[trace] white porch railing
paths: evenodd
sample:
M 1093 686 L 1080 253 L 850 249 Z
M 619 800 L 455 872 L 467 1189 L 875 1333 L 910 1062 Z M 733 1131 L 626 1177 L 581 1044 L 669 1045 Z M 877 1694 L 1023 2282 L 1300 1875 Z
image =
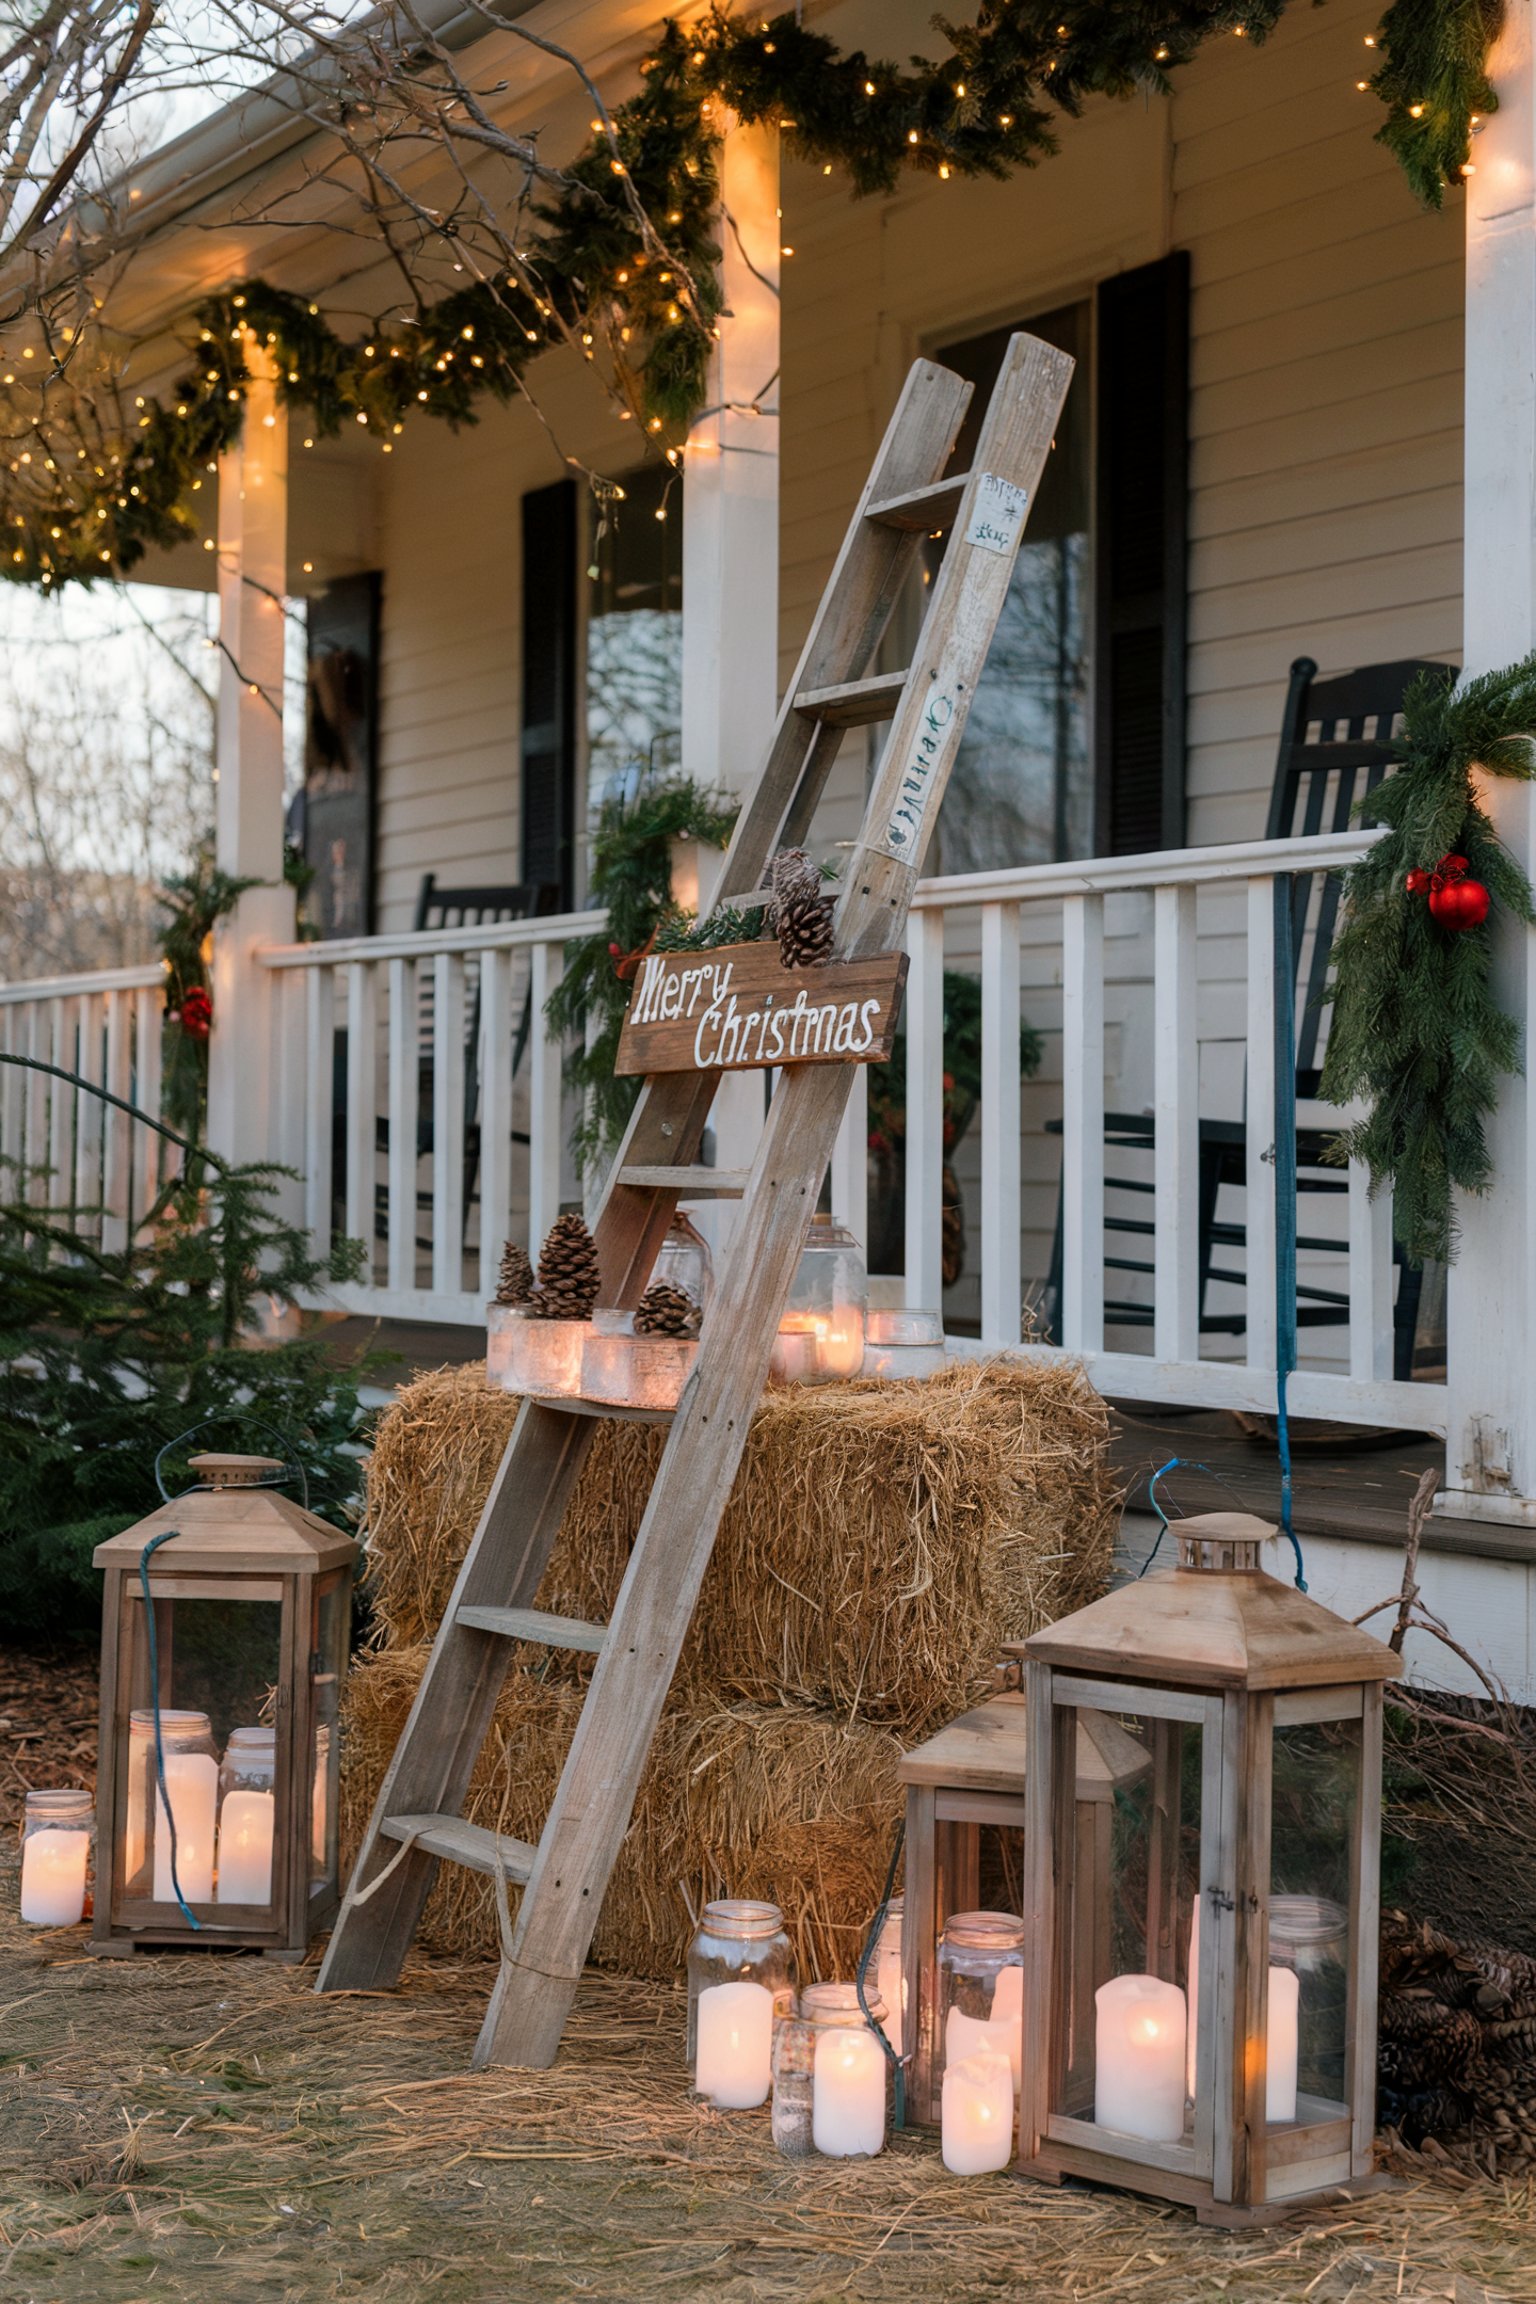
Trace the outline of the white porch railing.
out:
M 130 1113 L 45 1072 L 5 1063 L 0 1072 L 0 1195 L 18 1195 L 90 1226 L 99 1214 L 102 1245 L 111 1252 L 126 1246 L 129 1225 L 151 1206 L 163 1172 L 164 1142 L 150 1129 L 136 1125 Z M 160 1106 L 163 969 L 154 965 L 0 986 L 0 1050 L 88 1079 L 139 1111 L 157 1118 Z
M 589 914 L 270 948 L 258 956 L 277 976 L 270 1157 L 302 1175 L 302 1219 L 321 1253 L 338 1231 L 365 1243 L 366 1277 L 332 1292 L 345 1309 L 420 1320 L 477 1322 L 494 1290 L 504 1240 L 514 1233 L 538 1243 L 575 1187 L 568 1154 L 560 1043 L 547 1029 L 544 1005 L 562 974 L 564 943 L 602 928 L 605 915 Z

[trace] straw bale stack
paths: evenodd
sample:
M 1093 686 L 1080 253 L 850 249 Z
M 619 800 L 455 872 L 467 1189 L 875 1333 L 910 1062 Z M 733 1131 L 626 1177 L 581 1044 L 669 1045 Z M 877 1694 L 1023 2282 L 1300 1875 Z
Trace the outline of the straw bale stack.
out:
M 999 1360 L 961 1365 L 925 1382 L 770 1388 L 759 1407 L 673 1687 L 680 1702 L 805 1703 L 899 1727 L 914 1741 L 987 1692 L 998 1647 L 1072 1611 L 1103 1588 L 1118 1501 L 1106 1459 L 1106 1409 L 1078 1369 Z M 382 1422 L 369 1476 L 366 1538 L 375 1615 L 391 1647 L 432 1637 L 519 1405 L 468 1369 L 438 1371 L 407 1388 Z M 599 1622 L 611 1612 L 664 1437 L 651 1426 L 600 1425 L 539 1592 L 540 1607 Z
M 782 1905 L 805 1975 L 849 1975 L 881 1888 L 901 1805 L 895 1765 L 902 1751 L 989 1691 L 998 1648 L 1094 1597 L 1106 1577 L 1117 1501 L 1107 1462 L 1108 1414 L 1079 1370 L 996 1360 L 959 1366 L 927 1382 L 771 1388 L 760 1404 L 595 1938 L 594 1957 L 632 1974 L 669 1978 L 682 1961 L 695 1913 L 712 1895 L 765 1896 Z M 437 1371 L 406 1388 L 382 1420 L 368 1479 L 367 1564 L 380 1645 L 354 1669 L 347 1692 L 343 1830 L 350 1857 L 419 1682 L 431 1641 L 520 1405 L 472 1369 Z M 549 1612 L 601 1621 L 610 1614 L 665 1436 L 653 1427 L 600 1422 L 537 1597 Z M 466 1811 L 472 1821 L 536 1840 L 577 1716 L 592 1659 L 524 1648 L 517 1653 Z M 428 1904 L 422 1941 L 456 1957 L 497 1949 L 496 1884 L 445 1865 Z
M 714 1895 L 768 1897 L 781 1904 L 803 1976 L 851 1974 L 883 1882 L 901 1801 L 895 1768 L 905 1741 L 891 1731 L 798 1708 L 720 1707 L 693 1714 L 668 1709 L 653 1748 L 630 1827 L 599 1918 L 592 1957 L 624 1973 L 670 1981 L 682 1966 L 695 1913 Z M 525 1839 L 537 1839 L 579 1711 L 582 1691 L 578 1683 L 513 1669 L 464 1811 L 471 1821 Z M 361 1659 L 348 1681 L 342 1827 L 345 1860 L 350 1862 L 427 1660 L 427 1646 L 378 1651 Z M 455 1957 L 496 1956 L 496 1883 L 456 1866 L 440 1866 L 419 1939 L 426 1950 Z

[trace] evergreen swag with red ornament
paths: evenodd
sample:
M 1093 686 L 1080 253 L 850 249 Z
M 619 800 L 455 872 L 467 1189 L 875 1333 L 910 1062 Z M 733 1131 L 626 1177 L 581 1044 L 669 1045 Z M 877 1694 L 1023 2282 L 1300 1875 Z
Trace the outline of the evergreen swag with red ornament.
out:
M 1498 837 L 1477 796 L 1477 777 L 1536 778 L 1536 654 L 1511 667 L 1451 685 L 1425 674 L 1410 687 L 1395 748 L 1398 764 L 1358 811 L 1387 832 L 1345 876 L 1345 911 L 1332 951 L 1332 1017 L 1320 1093 L 1330 1103 L 1367 1102 L 1368 1114 L 1334 1140 L 1333 1156 L 1366 1162 L 1374 1189 L 1392 1187 L 1396 1235 L 1413 1263 L 1454 1253 L 1453 1189 L 1481 1192 L 1493 1174 L 1484 1125 L 1498 1098 L 1501 1076 L 1520 1070 L 1521 1026 L 1497 1002 L 1492 985 L 1493 927 L 1500 913 L 1528 923 L 1536 919 L 1530 882 Z

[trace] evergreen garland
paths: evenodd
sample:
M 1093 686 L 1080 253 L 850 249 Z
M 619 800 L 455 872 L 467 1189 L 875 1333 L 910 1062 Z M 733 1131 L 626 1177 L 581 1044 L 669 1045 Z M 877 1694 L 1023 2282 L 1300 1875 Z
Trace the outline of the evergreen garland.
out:
M 550 195 L 537 202 L 518 267 L 344 341 L 311 303 L 258 279 L 241 282 L 197 307 L 191 362 L 166 400 L 140 396 L 118 424 L 111 394 L 64 379 L 35 393 L 9 371 L 33 446 L 16 450 L 0 480 L 0 574 L 45 587 L 128 573 L 151 547 L 169 547 L 196 531 L 194 496 L 240 430 L 253 341 L 273 358 L 281 397 L 309 411 L 317 435 L 356 420 L 387 452 L 412 415 L 472 423 L 482 396 L 509 400 L 530 362 L 553 343 L 574 342 L 595 362 L 601 344 L 618 390 L 651 434 L 686 426 L 701 405 L 721 299 L 715 226 L 717 142 L 707 104 L 721 98 L 749 123 L 777 123 L 801 158 L 847 171 L 857 194 L 889 192 L 906 172 L 1000 178 L 1055 151 L 1054 114 L 1076 115 L 1091 96 L 1156 91 L 1213 36 L 1237 33 L 1259 43 L 1282 17 L 1289 0 L 980 0 L 973 23 L 940 23 L 950 52 L 903 66 L 843 50 L 783 12 L 769 21 L 732 16 L 721 4 L 691 26 L 668 20 L 641 69 L 641 84 Z M 1436 206 L 1467 163 L 1474 116 L 1494 108 L 1485 59 L 1503 16 L 1502 0 L 1392 0 L 1376 38 L 1382 62 L 1370 85 L 1390 113 L 1381 134 L 1422 198 Z M 660 247 L 637 215 L 630 193 L 664 239 Z
M 1501 843 L 1475 792 L 1474 771 L 1529 780 L 1536 775 L 1536 654 L 1506 670 L 1450 684 L 1424 674 L 1409 689 L 1396 749 L 1400 765 L 1360 807 L 1363 819 L 1389 828 L 1346 876 L 1344 921 L 1333 945 L 1333 1007 L 1320 1093 L 1330 1103 L 1369 1102 L 1369 1114 L 1335 1139 L 1334 1156 L 1367 1163 L 1374 1188 L 1392 1186 L 1396 1235 L 1412 1261 L 1451 1257 L 1456 1243 L 1451 1191 L 1481 1192 L 1493 1173 L 1484 1122 L 1496 1103 L 1501 1076 L 1521 1068 L 1520 1030 L 1493 995 L 1491 922 L 1457 932 L 1436 923 L 1421 892 L 1407 888 L 1407 875 L 1431 872 L 1442 857 L 1459 856 L 1499 909 L 1528 924 L 1536 917 L 1527 876 Z

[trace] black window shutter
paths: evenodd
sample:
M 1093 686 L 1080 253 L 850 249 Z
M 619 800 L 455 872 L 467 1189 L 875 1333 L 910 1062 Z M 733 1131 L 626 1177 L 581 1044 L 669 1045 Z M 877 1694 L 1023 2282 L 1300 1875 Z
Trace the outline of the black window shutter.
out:
M 368 935 L 374 927 L 374 855 L 376 820 L 377 712 L 381 578 L 375 571 L 337 578 L 308 603 L 305 744 L 303 802 L 292 811 L 289 827 L 314 875 L 304 898 L 306 919 L 326 938 Z
M 1180 250 L 1165 259 L 1109 278 L 1098 289 L 1096 341 L 1095 728 L 1098 853 L 1128 855 L 1184 844 L 1187 569 L 1189 256 Z
M 576 481 L 562 480 L 522 496 L 522 603 L 523 663 L 521 761 L 521 877 L 524 882 L 559 887 L 561 909 L 573 907 L 576 815 L 577 577 L 578 505 Z

